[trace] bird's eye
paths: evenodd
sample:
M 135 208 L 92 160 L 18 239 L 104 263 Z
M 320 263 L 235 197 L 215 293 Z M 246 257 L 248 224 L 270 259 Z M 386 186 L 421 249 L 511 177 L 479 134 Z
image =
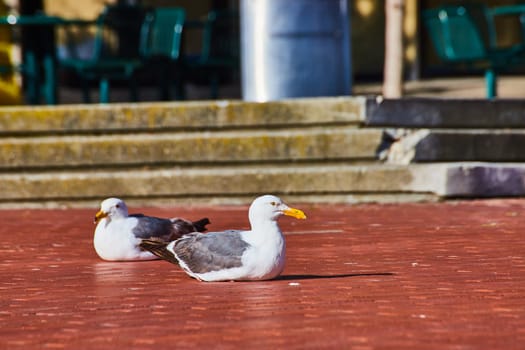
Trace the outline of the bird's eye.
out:
M 116 208 L 120 208 L 120 205 L 118 204 L 116 204 Z
M 273 201 L 270 203 L 272 206 L 276 206 L 277 204 L 277 203 Z

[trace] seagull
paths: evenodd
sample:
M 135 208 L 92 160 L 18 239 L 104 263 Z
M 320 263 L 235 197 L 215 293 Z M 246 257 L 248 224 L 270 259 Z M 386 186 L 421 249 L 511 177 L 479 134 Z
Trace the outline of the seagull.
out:
M 278 225 L 277 221 L 280 216 L 286 215 L 301 219 L 306 219 L 304 212 L 288 206 L 278 197 L 271 195 L 265 195 L 257 198 L 253 201 L 249 209 L 249 219 L 252 230 L 230 230 L 219 232 L 212 232 L 205 234 L 195 232 L 187 234 L 180 238 L 171 242 L 161 242 L 145 239 L 140 243 L 140 247 L 151 252 L 161 258 L 175 264 L 179 264 L 188 275 L 200 281 L 268 280 L 276 277 L 284 270 L 285 258 L 285 239 Z
M 118 198 L 108 198 L 101 202 L 100 210 L 95 215 L 94 223 L 97 224 L 94 235 L 94 247 L 97 253 L 102 260 L 115 261 L 152 260 L 157 258 L 155 255 L 140 248 L 139 245 L 142 239 L 146 239 L 169 242 L 182 236 L 187 233 L 198 231 L 202 232 L 206 230 L 206 226 L 210 221 L 206 218 L 193 222 L 180 218 L 167 219 L 148 216 L 141 214 L 136 214 L 128 215 L 128 209 L 124 201 Z

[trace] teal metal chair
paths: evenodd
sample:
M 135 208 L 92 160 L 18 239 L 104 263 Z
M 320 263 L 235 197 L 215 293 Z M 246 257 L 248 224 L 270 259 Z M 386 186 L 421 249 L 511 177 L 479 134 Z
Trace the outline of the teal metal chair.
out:
M 494 18 L 500 15 L 508 15 L 512 14 L 519 15 L 525 14 L 525 6 L 509 6 L 491 9 L 482 4 L 468 4 L 455 6 L 450 5 L 424 11 L 423 16 L 424 23 L 429 33 L 436 52 L 439 58 L 446 62 L 454 64 L 464 64 L 483 67 L 485 69 L 486 95 L 489 99 L 497 96 L 497 73 L 525 62 L 525 42 L 506 48 L 497 48 L 497 34 L 495 29 Z
M 183 87 L 184 83 L 181 70 L 182 44 L 182 37 L 186 14 L 184 8 L 174 7 L 159 7 L 148 13 L 142 27 L 140 38 L 140 53 L 144 72 L 155 74 L 159 89 L 159 99 L 168 101 L 171 97 L 170 91 L 171 85 L 175 85 L 176 89 L 176 98 L 183 99 L 184 95 Z
M 223 10 L 221 11 L 210 11 L 202 24 L 202 44 L 200 54 L 196 55 L 189 55 L 184 58 L 184 64 L 185 80 L 191 80 L 199 83 L 206 80 L 210 87 L 210 98 L 215 99 L 218 97 L 219 82 L 234 78 L 237 73 L 238 76 L 240 69 L 240 45 L 239 16 L 236 11 Z
M 136 73 L 142 64 L 139 49 L 139 40 L 141 28 L 144 24 L 144 17 L 146 12 L 142 7 L 123 5 L 107 6 L 97 21 L 92 56 L 87 59 L 78 57 L 73 50 L 69 50 L 69 57 L 60 59 L 58 64 L 64 69 L 74 71 L 81 81 L 84 102 L 91 103 L 90 92 L 90 82 L 97 81 L 99 86 L 99 102 L 104 103 L 109 102 L 110 86 L 110 80 L 120 80 L 128 83 L 130 90 L 130 98 L 133 102 L 138 100 L 138 95 L 136 83 Z

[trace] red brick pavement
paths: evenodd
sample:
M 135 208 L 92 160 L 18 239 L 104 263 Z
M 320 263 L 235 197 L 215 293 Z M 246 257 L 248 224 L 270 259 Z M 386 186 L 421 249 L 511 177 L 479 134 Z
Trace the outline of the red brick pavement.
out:
M 97 208 L 86 210 L 0 210 L 0 297 L 0 349 L 7 349 L 149 349 L 201 349 L 206 348 L 229 349 L 325 349 L 523 349 L 525 342 L 525 200 L 495 200 L 467 202 L 384 205 L 293 205 L 305 210 L 309 218 L 304 221 L 283 218 L 280 225 L 287 234 L 287 266 L 281 278 L 273 281 L 253 282 L 202 283 L 188 277 L 177 267 L 162 261 L 111 263 L 100 261 L 92 248 L 93 216 Z M 212 221 L 211 229 L 247 227 L 246 207 L 193 207 L 164 209 L 143 207 L 142 212 L 160 216 L 178 215 L 194 219 L 207 215 Z

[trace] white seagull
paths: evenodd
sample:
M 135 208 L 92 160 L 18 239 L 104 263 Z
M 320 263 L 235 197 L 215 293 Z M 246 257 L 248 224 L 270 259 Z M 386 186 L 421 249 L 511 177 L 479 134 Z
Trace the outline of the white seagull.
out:
M 152 240 L 143 240 L 140 246 L 165 260 L 181 266 L 188 275 L 201 281 L 263 280 L 273 279 L 281 273 L 285 264 L 285 239 L 277 223 L 278 218 L 282 215 L 286 215 L 305 220 L 305 214 L 300 210 L 288 206 L 278 197 L 271 195 L 265 195 L 255 199 L 249 209 L 249 219 L 252 230 L 230 230 L 204 234 L 196 232 L 187 234 L 181 238 L 171 242 L 160 242 Z
M 94 223 L 97 224 L 94 235 L 94 248 L 101 259 L 110 261 L 151 260 L 158 258 L 149 252 L 144 250 L 139 247 L 140 242 L 144 239 L 148 239 L 168 242 L 181 237 L 187 233 L 198 231 L 201 232 L 206 230 L 206 225 L 210 223 L 207 217 L 195 222 L 179 218 L 167 219 L 148 216 L 137 214 L 128 215 L 128 209 L 124 201 L 118 198 L 108 198 L 101 202 L 100 210 L 95 215 Z

